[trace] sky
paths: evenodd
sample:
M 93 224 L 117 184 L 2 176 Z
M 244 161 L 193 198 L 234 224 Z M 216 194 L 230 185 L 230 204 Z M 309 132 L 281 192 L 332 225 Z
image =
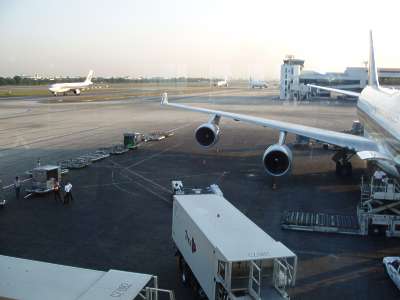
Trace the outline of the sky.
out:
M 368 55 L 368 31 L 373 29 L 377 63 L 379 67 L 400 67 L 400 47 L 398 29 L 400 1 L 396 0 L 365 1 L 349 0 L 324 1 L 318 0 L 248 0 L 244 1 L 226 0 L 115 0 L 111 1 L 89 0 L 0 0 L 0 76 L 12 76 L 16 74 L 67 75 L 85 75 L 92 68 L 97 76 L 166 76 L 215 77 L 271 79 L 278 79 L 282 61 L 287 53 L 305 60 L 305 69 L 323 72 L 342 71 L 348 66 L 362 66 Z

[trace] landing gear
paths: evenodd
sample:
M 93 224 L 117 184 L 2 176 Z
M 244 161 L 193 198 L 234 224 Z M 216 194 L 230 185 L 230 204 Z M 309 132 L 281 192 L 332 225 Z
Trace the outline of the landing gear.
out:
M 333 157 L 332 156 L 332 160 L 336 163 L 336 175 L 343 177 L 348 177 L 352 175 L 352 165 L 350 161 L 350 160 L 354 154 L 354 153 L 344 149 L 340 149 L 342 150 L 337 151 Z
M 348 177 L 352 175 L 352 166 L 351 162 L 345 162 L 344 164 L 340 162 L 336 162 L 336 174 L 339 176 L 348 176 Z

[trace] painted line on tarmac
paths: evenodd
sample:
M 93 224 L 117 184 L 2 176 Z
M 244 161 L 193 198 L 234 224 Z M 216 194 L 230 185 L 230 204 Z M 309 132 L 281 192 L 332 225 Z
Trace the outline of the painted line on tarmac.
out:
M 116 183 L 113 183 L 112 185 L 119 190 L 128 194 L 132 196 L 138 197 L 138 195 L 134 192 L 128 190 L 121 187 Z
M 89 185 L 79 186 L 79 188 L 86 189 L 94 188 L 99 187 L 108 186 L 112 186 L 116 184 L 125 184 L 132 183 L 133 180 L 128 180 L 130 181 L 124 181 L 109 183 L 95 184 Z
M 217 179 L 217 181 L 220 177 L 225 175 L 229 173 L 229 172 L 224 171 L 226 172 L 218 172 L 202 173 L 190 174 L 179 176 L 180 179 L 185 179 L 197 177 L 203 177 L 218 176 Z M 164 179 L 167 177 L 158 177 L 155 179 Z M 168 179 L 170 178 L 169 176 Z
M 170 193 L 171 191 L 163 186 L 162 186 L 154 181 L 138 173 L 128 169 L 128 167 L 126 167 L 121 170 L 138 177 L 144 181 L 145 181 L 155 187 L 156 187 L 164 192 Z M 112 163 L 119 167 L 121 167 L 119 164 L 111 160 Z M 121 171 L 121 176 L 125 175 L 122 172 Z M 137 183 L 136 181 L 135 183 Z M 165 201 L 165 198 L 164 199 Z
M 191 125 L 195 122 L 190 122 L 172 129 L 165 131 L 167 133 L 174 132 L 182 129 L 188 127 L 193 126 Z
M 134 181 L 134 183 L 150 193 L 154 195 L 161 200 L 169 204 L 171 204 L 171 201 L 167 198 L 161 195 L 144 185 L 136 181 Z M 122 183 L 117 183 L 113 182 L 114 183 L 108 185 L 113 185 L 113 186 L 121 191 L 126 193 L 132 196 L 138 196 L 137 194 L 118 185 Z M 131 181 L 127 183 L 131 183 L 133 181 Z M 170 192 L 169 190 L 168 192 Z
M 172 201 L 165 197 L 150 189 L 144 185 L 138 182 L 133 182 L 137 185 L 138 185 L 149 192 L 156 196 L 160 199 L 169 204 L 173 203 L 172 202 Z M 170 193 L 172 192 L 168 190 L 168 193 Z
M 45 137 L 36 139 L 29 142 L 22 146 L 28 146 L 47 141 L 54 140 L 62 138 L 69 136 L 73 136 L 73 135 L 85 133 L 93 131 L 107 127 L 108 126 L 99 126 L 95 127 L 83 130 L 76 131 L 60 135 L 47 136 Z M 10 147 L 8 148 L 0 149 L 0 153 L 1 152 L 9 150 L 16 148 L 17 147 Z M 8 146 L 11 144 L 4 144 L 6 145 L 1 145 L 4 146 Z
M 171 190 L 166 188 L 163 186 L 148 178 L 138 173 L 131 170 L 125 170 L 127 171 L 138 177 L 147 182 L 157 187 L 161 190 L 168 193 L 171 193 Z
M 147 161 L 159 156 L 172 149 L 182 146 L 182 143 L 180 143 L 173 146 L 167 148 L 160 152 L 154 154 L 137 162 L 126 167 L 126 169 L 137 166 Z

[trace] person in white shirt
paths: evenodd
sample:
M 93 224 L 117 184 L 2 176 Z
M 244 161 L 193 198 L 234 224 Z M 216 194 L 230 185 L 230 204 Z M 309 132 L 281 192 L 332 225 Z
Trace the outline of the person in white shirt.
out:
M 64 200 L 64 204 L 69 203 L 71 201 L 73 201 L 72 190 L 72 185 L 69 181 L 65 186 L 64 188 L 65 192 Z
M 376 170 L 373 175 L 374 180 L 374 184 L 376 185 L 380 185 L 382 184 L 382 180 L 386 175 L 386 173 L 380 170 Z

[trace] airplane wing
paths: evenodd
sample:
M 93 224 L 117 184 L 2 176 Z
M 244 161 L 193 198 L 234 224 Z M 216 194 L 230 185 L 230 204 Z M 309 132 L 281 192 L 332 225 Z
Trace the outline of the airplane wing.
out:
M 378 148 L 375 142 L 367 138 L 344 133 L 297 124 L 287 122 L 268 119 L 240 114 L 203 108 L 194 107 L 182 104 L 170 103 L 168 101 L 167 93 L 163 93 L 161 104 L 168 106 L 207 114 L 231 119 L 274 129 L 285 132 L 303 136 L 316 140 L 351 150 L 356 152 L 367 151 L 371 151 L 378 152 Z
M 356 92 L 344 90 L 319 86 L 311 84 L 306 85 L 313 88 L 314 88 L 328 91 L 342 94 L 350 96 L 356 97 L 358 98 L 361 94 Z

